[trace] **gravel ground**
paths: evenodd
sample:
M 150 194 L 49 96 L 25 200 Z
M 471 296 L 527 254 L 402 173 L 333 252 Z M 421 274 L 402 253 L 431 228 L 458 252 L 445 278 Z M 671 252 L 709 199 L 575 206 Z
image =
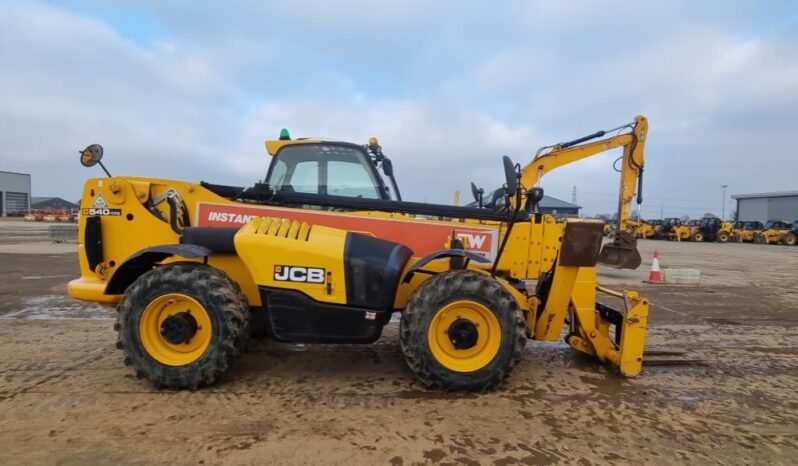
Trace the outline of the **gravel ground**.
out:
M 600 269 L 601 282 L 610 286 L 636 288 L 653 300 L 649 343 L 652 347 L 685 349 L 705 362 L 700 364 L 646 367 L 637 379 L 622 379 L 559 342 L 527 344 L 525 358 L 503 390 L 481 395 L 446 394 L 424 390 L 404 364 L 397 343 L 397 324 L 389 324 L 381 341 L 369 346 L 290 345 L 257 340 L 235 368 L 216 386 L 193 392 L 158 391 L 134 376 L 114 347 L 113 308 L 70 300 L 65 294 L 65 283 L 79 272 L 73 245 L 44 248 L 46 234 L 0 221 L 0 391 L 0 464 L 500 464 L 793 464 L 798 454 L 798 299 L 794 273 L 798 268 L 798 247 L 642 241 L 644 265 L 635 272 Z M 701 269 L 702 283 L 696 286 L 644 285 L 654 247 L 660 250 L 663 266 Z

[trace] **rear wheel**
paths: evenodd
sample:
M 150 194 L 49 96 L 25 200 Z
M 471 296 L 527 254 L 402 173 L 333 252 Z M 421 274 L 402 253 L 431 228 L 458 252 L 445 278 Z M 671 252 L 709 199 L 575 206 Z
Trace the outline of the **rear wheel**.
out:
M 720 231 L 717 236 L 718 241 L 722 243 L 725 243 L 729 241 L 729 233 L 725 231 Z
M 693 236 L 693 240 L 699 242 L 705 241 L 704 240 L 704 234 L 701 232 L 696 232 Z
M 797 244 L 798 244 L 798 237 L 795 233 L 791 232 L 785 235 L 782 241 L 785 245 L 793 246 Z
M 429 387 L 446 390 L 483 391 L 499 387 L 520 361 L 526 340 L 524 316 L 514 297 L 495 279 L 475 271 L 450 271 L 431 278 L 417 289 L 402 314 L 400 340 L 402 351 L 411 370 Z
M 233 361 L 243 350 L 249 332 L 247 319 L 248 305 L 239 288 L 223 271 L 197 263 L 174 263 L 157 268 L 142 275 L 127 290 L 117 309 L 118 313 L 115 329 L 118 334 L 117 347 L 123 350 L 125 364 L 133 366 L 137 376 L 146 378 L 157 387 L 195 389 L 200 386 L 212 384 L 231 367 Z

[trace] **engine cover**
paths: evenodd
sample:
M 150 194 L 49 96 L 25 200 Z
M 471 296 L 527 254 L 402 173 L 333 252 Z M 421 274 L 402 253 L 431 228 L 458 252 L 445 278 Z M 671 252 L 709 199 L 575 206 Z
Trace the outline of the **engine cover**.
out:
M 391 311 L 399 280 L 412 251 L 404 245 L 358 233 L 286 219 L 257 217 L 240 229 L 234 240 L 236 251 L 249 270 L 256 284 L 261 287 L 298 291 L 319 302 L 384 311 Z

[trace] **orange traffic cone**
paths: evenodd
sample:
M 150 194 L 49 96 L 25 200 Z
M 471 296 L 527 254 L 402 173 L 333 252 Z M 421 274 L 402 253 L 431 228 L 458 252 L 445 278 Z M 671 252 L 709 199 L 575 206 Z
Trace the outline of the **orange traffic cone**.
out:
M 647 283 L 662 283 L 662 278 L 659 261 L 659 255 L 658 250 L 654 250 L 653 258 L 652 262 L 651 269 Z

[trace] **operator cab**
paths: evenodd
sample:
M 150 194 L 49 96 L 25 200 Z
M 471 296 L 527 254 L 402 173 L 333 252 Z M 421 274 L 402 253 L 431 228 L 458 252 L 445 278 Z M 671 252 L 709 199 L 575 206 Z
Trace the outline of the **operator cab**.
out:
M 393 172 L 391 161 L 383 154 L 376 138 L 372 138 L 364 145 L 317 139 L 291 139 L 284 129 L 278 140 L 266 140 L 267 152 L 273 157 L 264 180 L 246 188 L 201 182 L 201 186 L 220 196 L 236 201 L 282 206 L 301 206 L 301 208 L 340 211 L 378 211 L 436 218 L 467 218 L 476 220 L 509 221 L 526 220 L 530 216 L 528 210 L 512 209 L 497 210 L 407 201 L 402 199 Z M 503 162 L 507 186 L 507 198 L 520 198 L 518 166 L 513 164 L 508 157 L 504 155 Z M 542 195 L 542 189 L 532 188 L 526 192 L 527 204 L 537 202 Z
M 771 221 L 766 222 L 764 226 L 764 229 L 777 229 L 775 230 L 789 229 L 790 225 L 786 222 L 782 221 L 771 220 Z
M 700 228 L 705 231 L 711 232 L 715 232 L 720 229 L 721 225 L 720 219 L 713 217 L 706 217 L 701 220 Z
M 281 193 L 302 193 L 322 195 L 330 195 L 382 200 L 391 200 L 391 192 L 376 169 L 367 152 L 363 147 L 347 143 L 326 142 L 322 143 L 293 144 L 283 146 L 274 156 L 266 177 L 266 183 L 274 190 Z
M 278 139 L 266 141 L 267 152 L 273 157 L 264 183 L 277 193 L 295 193 L 314 194 L 322 196 L 339 196 L 378 200 L 402 200 L 393 172 L 392 161 L 384 155 L 376 137 L 371 137 L 366 145 L 315 139 L 302 139 L 292 140 L 288 130 L 283 128 Z M 391 184 L 392 192 L 378 170 L 379 167 Z
M 666 218 L 663 223 L 663 230 L 667 232 L 671 231 L 671 229 L 682 225 L 681 219 L 677 218 Z
M 393 165 L 390 159 L 384 155 L 377 139 L 373 137 L 364 145 L 317 139 L 292 139 L 284 128 L 280 133 L 280 140 L 266 140 L 266 148 L 272 158 L 266 178 L 259 189 L 272 192 L 279 196 L 307 199 L 306 195 L 314 195 L 332 202 L 334 196 L 340 202 L 342 197 L 356 198 L 368 203 L 369 208 L 376 208 L 377 204 L 367 202 L 399 201 L 406 206 L 413 203 L 403 202 L 393 174 Z M 451 206 L 449 217 L 466 216 L 504 218 L 512 211 L 511 200 L 517 188 L 518 167 L 506 155 L 503 159 L 506 181 L 505 185 L 486 196 L 482 203 L 482 191 L 472 184 L 472 190 L 480 199 L 467 207 L 496 211 L 497 215 Z M 535 206 L 543 196 L 542 188 L 533 188 L 526 192 L 527 206 Z M 340 204 L 334 208 L 345 208 Z

